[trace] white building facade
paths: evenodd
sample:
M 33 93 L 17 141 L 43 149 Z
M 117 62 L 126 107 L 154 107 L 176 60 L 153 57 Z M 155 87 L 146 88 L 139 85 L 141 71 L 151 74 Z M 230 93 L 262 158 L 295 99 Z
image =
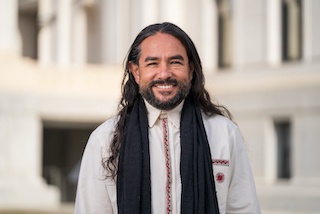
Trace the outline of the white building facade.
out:
M 77 0 L 0 0 L 0 210 L 27 209 L 51 210 L 60 208 L 61 204 L 73 202 L 80 158 L 89 135 L 94 128 L 116 112 L 119 99 L 123 60 L 132 41 L 141 29 L 152 23 L 168 21 L 176 24 L 186 31 L 195 43 L 201 57 L 206 77 L 206 87 L 217 102 L 227 107 L 232 113 L 244 136 L 256 182 L 263 213 L 320 213 L 320 154 L 320 41 L 320 0 Z

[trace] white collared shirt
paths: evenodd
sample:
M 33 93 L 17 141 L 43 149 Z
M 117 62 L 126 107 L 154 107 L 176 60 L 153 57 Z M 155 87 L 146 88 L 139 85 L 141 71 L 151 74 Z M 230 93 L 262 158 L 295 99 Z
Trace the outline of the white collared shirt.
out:
M 145 102 L 148 113 L 149 133 L 150 144 L 149 142 L 150 158 L 151 177 L 152 189 L 151 193 L 152 201 L 152 214 L 161 214 L 166 213 L 166 184 L 167 180 L 166 178 L 167 174 L 166 170 L 165 153 L 163 138 L 162 122 L 160 118 L 160 114 L 163 113 L 167 114 L 167 119 L 170 160 L 171 172 L 171 202 L 172 214 L 176 214 L 180 213 L 181 195 L 180 161 L 180 155 L 181 151 L 180 144 L 180 117 L 183 103 L 180 104 L 175 108 L 169 111 L 162 112 L 152 106 L 147 102 Z
M 214 174 L 220 213 L 234 213 L 258 214 L 261 212 L 256 193 L 253 177 L 241 134 L 237 126 L 225 117 L 217 115 L 209 117 L 203 114 L 203 119 L 211 151 Z M 98 127 L 91 135 L 87 144 L 82 160 L 79 177 L 75 208 L 75 214 L 89 214 L 100 213 L 117 214 L 117 207 L 116 186 L 115 181 L 109 179 L 105 180 L 105 172 L 102 167 L 101 163 L 102 157 L 107 157 L 109 145 L 113 137 L 113 131 L 118 118 L 113 117 Z M 158 119 L 161 111 L 153 107 L 146 102 L 148 114 L 149 130 L 149 145 L 150 151 L 152 214 L 161 214 L 165 213 L 166 204 L 165 203 L 166 195 L 165 191 L 166 177 L 165 157 L 163 143 L 163 135 L 161 123 Z M 168 111 L 169 147 L 172 172 L 172 214 L 179 214 L 181 205 L 180 149 L 180 117 L 183 104 L 182 103 L 172 110 Z

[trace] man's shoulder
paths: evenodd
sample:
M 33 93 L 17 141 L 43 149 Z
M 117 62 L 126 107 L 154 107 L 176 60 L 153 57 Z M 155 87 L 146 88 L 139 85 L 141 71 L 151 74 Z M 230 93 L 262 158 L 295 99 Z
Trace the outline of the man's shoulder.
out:
M 233 122 L 233 121 L 226 117 L 222 115 L 214 114 L 215 115 L 210 115 L 210 116 L 203 113 L 202 116 L 204 121 L 215 123 L 221 123 L 226 125 L 235 126 L 237 125 Z
M 117 121 L 117 116 L 113 116 L 101 124 L 92 132 L 91 137 L 96 139 L 107 140 L 112 134 L 115 129 L 115 128 Z
M 111 131 L 115 128 L 117 121 L 118 116 L 117 118 L 117 116 L 113 116 L 111 117 L 98 126 L 94 131 L 95 132 L 100 133 L 109 132 L 107 131 Z
M 203 120 L 204 124 L 207 128 L 214 129 L 219 129 L 230 130 L 228 131 L 234 130 L 238 128 L 237 126 L 233 121 L 228 118 L 224 116 L 215 114 L 215 115 L 210 116 L 203 114 Z

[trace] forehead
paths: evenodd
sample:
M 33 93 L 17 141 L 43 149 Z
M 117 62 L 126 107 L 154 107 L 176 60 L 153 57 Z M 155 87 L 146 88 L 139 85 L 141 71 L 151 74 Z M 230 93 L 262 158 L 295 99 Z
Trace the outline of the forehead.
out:
M 182 43 L 181 44 L 180 40 L 173 36 L 169 34 L 161 33 L 157 33 L 154 35 L 150 36 L 141 42 L 141 58 L 151 56 L 157 57 L 175 55 L 179 54 L 186 58 L 187 58 L 187 55 L 186 50 Z

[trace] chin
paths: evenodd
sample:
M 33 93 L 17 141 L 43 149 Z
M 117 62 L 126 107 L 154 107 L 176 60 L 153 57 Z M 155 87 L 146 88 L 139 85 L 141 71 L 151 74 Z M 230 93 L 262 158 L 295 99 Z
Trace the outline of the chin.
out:
M 164 103 L 170 102 L 174 97 L 175 96 L 169 96 L 171 97 L 165 96 L 167 97 L 156 97 L 157 100 Z

